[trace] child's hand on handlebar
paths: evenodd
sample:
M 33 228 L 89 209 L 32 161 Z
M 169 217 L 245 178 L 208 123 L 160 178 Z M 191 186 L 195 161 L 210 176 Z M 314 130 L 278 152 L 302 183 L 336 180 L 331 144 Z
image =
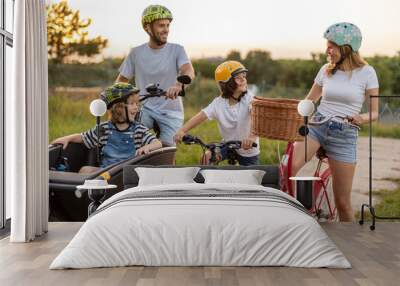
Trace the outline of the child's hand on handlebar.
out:
M 249 137 L 247 138 L 242 140 L 241 145 L 241 147 L 245 150 L 251 149 L 253 144 L 254 142 L 255 144 L 256 139 L 253 137 Z
M 181 129 L 180 128 L 174 136 L 174 141 L 177 143 L 181 143 L 182 141 L 183 136 L 187 134 Z
M 62 144 L 63 146 L 64 151 L 67 147 L 70 141 L 67 137 L 68 136 L 64 137 L 58 138 L 51 142 L 50 144 L 54 145 L 55 144 Z
M 137 150 L 135 155 L 137 156 L 139 155 L 148 154 L 151 150 L 151 149 L 150 145 L 146 145 L 142 147 Z
M 168 88 L 167 92 L 166 93 L 166 99 L 176 99 L 179 94 L 182 90 L 182 84 L 178 83 L 176 83 L 176 84 Z

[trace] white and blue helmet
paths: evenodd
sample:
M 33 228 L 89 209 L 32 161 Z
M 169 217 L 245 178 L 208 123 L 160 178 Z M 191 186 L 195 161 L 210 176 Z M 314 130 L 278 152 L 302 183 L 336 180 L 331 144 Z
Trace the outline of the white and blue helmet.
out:
M 337 23 L 332 25 L 326 30 L 323 37 L 339 46 L 347 45 L 351 47 L 354 52 L 358 51 L 361 45 L 362 37 L 360 29 L 355 25 L 351 23 L 345 22 Z

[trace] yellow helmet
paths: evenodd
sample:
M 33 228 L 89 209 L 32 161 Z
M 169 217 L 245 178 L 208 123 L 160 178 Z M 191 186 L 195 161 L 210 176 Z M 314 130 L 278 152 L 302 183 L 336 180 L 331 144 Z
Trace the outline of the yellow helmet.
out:
M 215 73 L 215 80 L 218 82 L 226 82 L 228 81 L 234 76 L 241 72 L 246 72 L 248 71 L 240 62 L 229 60 L 231 61 L 226 61 L 222 63 L 216 68 Z

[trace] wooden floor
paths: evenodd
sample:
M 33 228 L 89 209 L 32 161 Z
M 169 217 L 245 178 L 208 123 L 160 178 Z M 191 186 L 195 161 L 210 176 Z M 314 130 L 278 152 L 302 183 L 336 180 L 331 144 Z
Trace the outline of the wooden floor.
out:
M 50 263 L 69 241 L 80 227 L 82 223 L 51 223 L 48 234 L 28 244 L 10 244 L 7 237 L 0 241 L 0 286 L 35 285 L 50 285 L 54 286 L 65 285 L 71 286 L 80 285 L 165 285 L 169 286 L 190 285 L 285 285 L 368 285 L 400 285 L 400 223 L 378 222 L 376 230 L 370 231 L 368 225 L 360 226 L 356 224 L 326 224 L 322 226 L 349 260 L 354 268 L 348 270 L 328 269 L 311 269 L 280 267 L 131 267 L 76 270 L 48 270 Z

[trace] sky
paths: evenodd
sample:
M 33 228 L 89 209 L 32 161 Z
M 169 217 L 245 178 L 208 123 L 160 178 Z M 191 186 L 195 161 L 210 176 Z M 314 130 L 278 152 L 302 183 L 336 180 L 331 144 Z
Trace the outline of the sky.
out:
M 148 37 L 141 26 L 141 13 L 149 4 L 160 4 L 169 8 L 175 17 L 171 25 L 168 41 L 183 45 L 191 58 L 224 56 L 233 49 L 241 51 L 244 56 L 247 51 L 254 49 L 261 49 L 270 51 L 273 58 L 310 58 L 311 52 L 324 52 L 326 41 L 322 36 L 327 27 L 333 23 L 345 21 L 354 23 L 362 30 L 363 41 L 360 51 L 363 56 L 382 55 L 395 55 L 400 49 L 400 1 L 395 0 L 276 0 L 165 0 L 153 1 L 143 0 L 68 0 L 70 7 L 75 10 L 80 10 L 81 18 L 92 18 L 93 22 L 89 28 L 89 37 L 100 35 L 109 40 L 109 45 L 103 52 L 104 56 L 126 56 L 130 49 L 147 41 Z M 46 0 L 47 3 L 56 3 L 60 0 Z

